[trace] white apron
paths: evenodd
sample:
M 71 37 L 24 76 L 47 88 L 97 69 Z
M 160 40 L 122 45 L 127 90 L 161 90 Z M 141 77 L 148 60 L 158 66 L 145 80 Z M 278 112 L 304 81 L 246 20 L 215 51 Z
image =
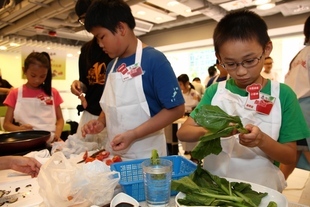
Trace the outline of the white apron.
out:
M 22 96 L 23 90 L 23 86 L 22 86 L 18 88 L 18 94 L 16 103 L 14 111 L 14 120 L 21 124 L 28 124 L 32 125 L 34 130 L 43 130 L 51 132 L 51 138 L 46 142 L 51 142 L 54 138 L 54 134 L 56 127 L 56 119 L 55 106 L 53 101 L 53 105 L 47 105 L 37 97 L 33 98 L 29 98 L 25 97 Z M 54 101 L 52 97 L 50 98 Z
M 116 135 L 135 128 L 150 119 L 150 114 L 148 104 L 143 90 L 142 79 L 142 74 L 131 79 L 124 81 L 122 79 L 121 72 L 113 72 L 118 58 L 116 58 L 107 79 L 104 91 L 100 101 L 101 108 L 105 112 L 108 141 L 105 148 L 113 154 L 120 154 L 125 159 L 147 158 L 151 156 L 151 149 L 157 149 L 159 156 L 164 156 L 167 154 L 166 147 L 166 142 L 163 129 L 140 139 L 132 143 L 127 149 L 120 151 L 113 151 L 111 147 L 110 143 Z M 142 54 L 142 44 L 140 40 L 138 40 L 135 62 L 141 64 Z
M 259 184 L 279 191 L 280 193 L 286 186 L 286 182 L 282 173 L 273 163 L 258 147 L 252 148 L 246 147 L 240 144 L 239 143 L 238 134 L 233 136 L 221 139 L 222 152 L 218 155 L 211 154 L 204 158 L 204 168 L 212 173 L 222 177 L 226 177 L 238 179 Z M 281 108 L 279 98 L 279 83 L 271 80 L 271 96 L 276 97 L 276 100 L 269 116 L 258 114 L 254 111 L 248 110 L 244 108 L 247 97 L 242 97 L 236 94 L 234 94 L 225 88 L 226 81 L 222 82 L 219 82 L 218 89 L 212 100 L 212 105 L 217 105 L 227 113 L 231 115 L 235 115 L 242 116 L 242 122 L 244 126 L 250 123 L 256 125 L 264 132 L 270 136 L 275 140 L 277 140 L 279 136 L 279 132 L 281 124 Z

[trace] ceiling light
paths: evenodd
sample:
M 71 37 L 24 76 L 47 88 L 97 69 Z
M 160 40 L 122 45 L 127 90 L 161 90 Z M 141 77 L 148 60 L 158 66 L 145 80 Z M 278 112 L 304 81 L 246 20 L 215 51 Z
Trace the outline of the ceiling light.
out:
M 13 42 L 12 41 L 9 45 L 13 47 L 19 47 L 20 45 L 20 44 Z
M 0 50 L 7 50 L 7 47 L 5 46 L 0 46 Z
M 258 10 L 267 10 L 272 8 L 275 7 L 275 3 L 269 3 L 265 4 L 259 5 L 256 7 Z
M 179 2 L 175 1 L 169 1 L 167 4 L 167 6 L 171 6 L 171 7 L 175 6 L 179 4 Z
M 155 20 L 159 21 L 162 20 L 162 17 L 158 16 L 159 17 L 155 17 Z
M 138 11 L 137 14 L 140 15 L 145 15 L 147 13 L 144 11 Z

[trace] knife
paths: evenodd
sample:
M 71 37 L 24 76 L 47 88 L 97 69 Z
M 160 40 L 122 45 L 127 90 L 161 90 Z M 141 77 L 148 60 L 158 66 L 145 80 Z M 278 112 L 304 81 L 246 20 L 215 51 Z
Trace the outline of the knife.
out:
M 104 151 L 105 151 L 105 149 L 101 149 L 103 150 L 100 150 L 92 154 L 90 157 L 95 158 L 96 158 L 97 155 Z M 76 163 L 79 164 L 85 162 L 84 158 L 83 160 L 82 160 Z

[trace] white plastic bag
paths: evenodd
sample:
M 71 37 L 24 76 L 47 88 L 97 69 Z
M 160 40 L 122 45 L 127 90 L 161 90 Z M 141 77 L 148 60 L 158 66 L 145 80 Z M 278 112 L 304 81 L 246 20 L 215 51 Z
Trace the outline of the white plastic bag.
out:
M 96 160 L 90 163 L 87 163 L 83 165 L 77 165 L 66 158 L 62 152 L 55 152 L 52 156 L 41 168 L 38 177 L 38 183 L 40 187 L 39 192 L 43 199 L 45 206 L 50 207 L 67 207 L 71 206 L 80 207 L 95 205 L 101 206 L 110 202 L 114 194 L 114 190 L 117 185 L 120 178 L 119 172 L 111 171 L 103 162 Z

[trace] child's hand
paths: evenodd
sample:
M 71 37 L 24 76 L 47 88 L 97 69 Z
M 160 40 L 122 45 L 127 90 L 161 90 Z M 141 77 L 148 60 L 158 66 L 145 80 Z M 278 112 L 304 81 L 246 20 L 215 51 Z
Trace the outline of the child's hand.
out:
M 123 150 L 129 147 L 135 138 L 135 135 L 132 129 L 121 134 L 116 135 L 112 141 L 111 144 L 112 149 L 115 151 Z
M 81 100 L 81 103 L 84 109 L 88 108 L 87 107 L 87 101 L 82 93 L 79 95 L 79 99 Z
M 100 121 L 96 120 L 92 120 L 90 121 L 82 127 L 81 132 L 82 132 L 82 136 L 85 137 L 87 133 L 88 134 L 97 134 L 101 132 L 104 128 L 105 127 L 103 123 Z
M 20 125 L 21 130 L 33 130 L 33 126 L 29 124 L 23 124 L 25 125 Z
M 81 82 L 77 80 L 74 80 L 72 84 L 71 85 L 71 91 L 74 95 L 78 96 L 82 93 Z
M 242 134 L 242 132 L 239 136 L 239 143 L 242 145 L 249 147 L 261 147 L 263 144 L 265 137 L 265 133 L 264 133 L 256 126 L 249 124 L 244 127 L 250 132 L 247 134 Z

